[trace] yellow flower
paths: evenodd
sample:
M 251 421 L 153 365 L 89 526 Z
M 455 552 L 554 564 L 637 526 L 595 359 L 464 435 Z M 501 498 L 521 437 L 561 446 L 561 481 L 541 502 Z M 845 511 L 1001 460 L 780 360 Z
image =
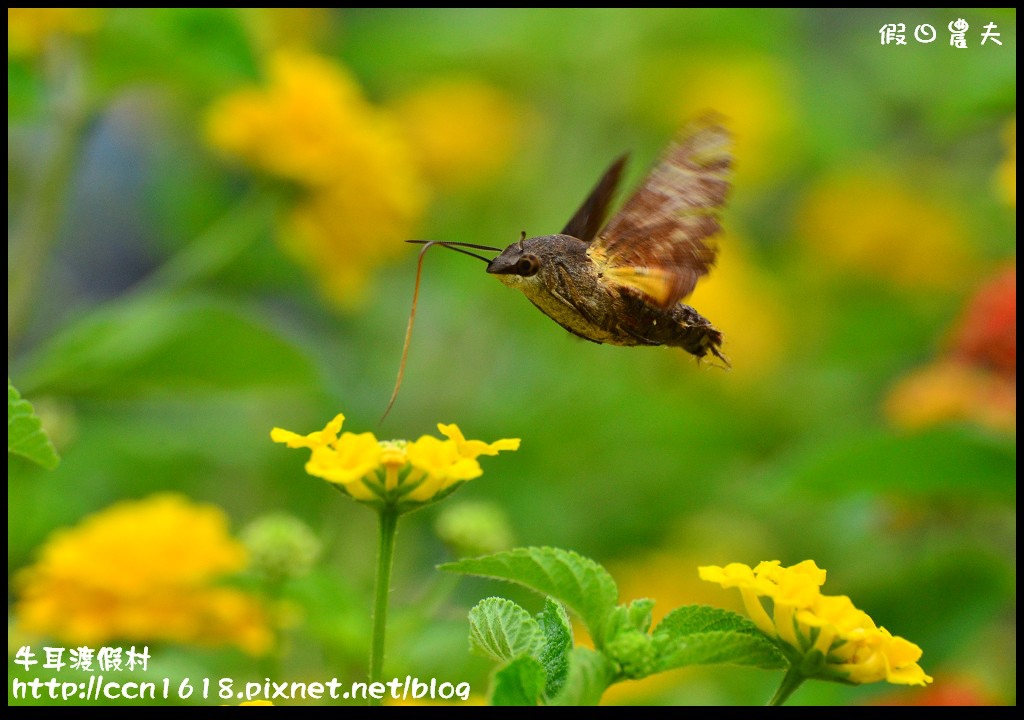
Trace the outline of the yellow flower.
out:
M 1007 156 L 998 169 L 997 178 L 997 183 L 1002 199 L 1014 208 L 1016 207 L 1016 123 L 1015 118 L 1007 123 L 1003 136 L 1007 152 Z
M 955 213 L 949 206 L 923 196 L 916 190 L 884 174 L 863 172 L 829 179 L 805 198 L 796 220 L 798 233 L 815 262 L 816 273 L 822 268 L 837 274 L 855 273 L 884 279 L 899 287 L 947 289 L 959 287 L 966 277 L 970 277 L 975 258 Z
M 376 506 L 391 506 L 406 510 L 440 499 L 465 482 L 480 476 L 484 472 L 476 458 L 481 454 L 496 455 L 500 450 L 518 450 L 520 439 L 504 439 L 491 443 L 465 439 L 457 425 L 438 425 L 447 440 L 425 435 L 413 442 L 402 440 L 380 441 L 371 432 L 356 434 L 348 432 L 338 435 L 345 416 L 339 414 L 322 430 L 304 436 L 278 428 L 271 430 L 271 439 L 293 448 L 305 447 L 311 449 L 311 456 L 305 467 L 306 473 L 334 483 L 355 499 Z
M 520 439 L 503 439 L 490 444 L 476 440 L 466 440 L 460 429 L 455 424 L 438 424 L 438 431 L 455 443 L 459 453 L 465 457 L 474 459 L 480 455 L 494 456 L 503 450 L 518 450 L 520 443 Z
M 308 273 L 319 280 L 322 292 L 329 299 L 343 307 L 355 307 L 366 294 L 370 281 L 370 270 L 399 256 L 408 247 L 403 241 L 409 237 L 423 206 L 423 196 L 419 188 L 411 184 L 413 177 L 387 177 L 388 169 L 380 163 L 345 162 L 351 176 L 312 192 L 300 200 L 280 219 L 277 240 L 286 253 Z M 355 172 L 361 165 L 365 171 Z
M 52 37 L 62 35 L 83 35 L 95 31 L 99 24 L 100 10 L 96 8 L 8 8 L 8 46 L 9 56 L 18 57 L 29 57 L 41 54 Z
M 724 566 L 699 567 L 699 576 L 704 580 L 739 589 L 748 613 L 758 628 L 777 641 L 795 667 L 805 668 L 808 676 L 859 683 L 886 681 L 896 684 L 924 685 L 933 681 L 917 663 L 923 653 L 918 646 L 877 626 L 867 614 L 856 608 L 847 596 L 825 596 L 819 592 L 827 574 L 810 559 L 794 566 L 782 567 L 780 561 L 762 562 L 755 569 L 737 562 Z M 771 616 L 761 599 L 770 600 Z
M 76 527 L 55 532 L 40 550 L 38 562 L 15 575 L 16 600 L 14 613 L 20 629 L 69 642 L 96 645 L 112 640 L 164 641 L 211 646 L 233 644 L 254 655 L 265 653 L 273 640 L 264 609 L 253 597 L 233 588 L 214 585 L 219 577 L 241 570 L 247 562 L 244 547 L 229 535 L 225 514 L 215 506 L 196 504 L 179 495 L 165 494 L 138 501 L 123 501 L 85 519 Z
M 328 8 L 282 7 L 238 8 L 251 42 L 261 54 L 268 54 L 279 49 L 311 47 L 321 44 L 337 32 L 340 21 L 340 14 L 337 10 Z
M 424 209 L 427 197 L 414 156 L 394 115 L 367 102 L 355 78 L 341 65 L 311 53 L 281 50 L 270 55 L 267 87 L 242 89 L 221 99 L 209 109 L 206 125 L 207 141 L 215 148 L 263 172 L 298 185 L 300 198 L 285 214 L 278 229 L 284 251 L 318 279 L 326 296 L 344 306 L 355 306 L 364 296 L 370 271 L 383 262 L 399 255 Z
M 483 184 L 497 177 L 520 148 L 527 126 L 532 122 L 531 113 L 500 90 L 480 80 L 451 78 L 435 81 L 401 98 L 394 107 L 402 122 L 424 172 L 433 183 L 444 188 L 460 188 Z

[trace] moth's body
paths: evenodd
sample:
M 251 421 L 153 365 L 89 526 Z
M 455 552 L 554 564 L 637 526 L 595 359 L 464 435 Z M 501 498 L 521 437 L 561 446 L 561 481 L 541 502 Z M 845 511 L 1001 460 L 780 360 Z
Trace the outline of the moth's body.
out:
M 714 239 L 721 230 L 717 215 L 727 195 L 732 160 L 729 135 L 713 117 L 707 117 L 683 130 L 620 210 L 604 225 L 604 221 L 625 163 L 625 155 L 611 165 L 560 234 L 524 239 L 510 245 L 488 264 L 487 271 L 508 286 L 521 290 L 535 306 L 571 333 L 594 342 L 625 346 L 648 345 L 677 346 L 700 358 L 710 354 L 726 362 L 719 351 L 723 335 L 693 308 L 681 302 L 713 265 L 716 253 Z
M 624 346 L 656 345 L 677 346 L 698 357 L 703 357 L 710 348 L 721 344 L 721 334 L 711 323 L 690 306 L 678 302 L 666 310 L 645 302 L 635 293 L 605 280 L 606 263 L 592 245 L 572 236 L 558 234 L 528 239 L 510 246 L 489 264 L 488 270 L 507 286 L 520 290 L 541 311 L 572 334 L 596 343 Z M 524 276 L 501 269 L 513 267 L 527 254 L 540 259 L 540 267 L 534 275 Z
M 722 334 L 697 311 L 681 302 L 710 270 L 717 253 L 713 241 L 721 229 L 717 217 L 727 194 L 732 160 L 729 133 L 712 117 L 707 117 L 684 129 L 618 212 L 604 224 L 627 157 L 622 156 L 611 165 L 560 233 L 513 242 L 491 261 L 466 249 L 498 251 L 495 247 L 460 242 L 410 241 L 430 246 L 438 244 L 487 262 L 487 271 L 508 286 L 520 290 L 542 312 L 571 333 L 592 342 L 624 346 L 678 346 L 700 359 L 709 354 L 728 364 L 721 352 Z M 423 259 L 422 251 L 398 377 L 385 416 L 394 402 L 400 386 L 412 330 Z

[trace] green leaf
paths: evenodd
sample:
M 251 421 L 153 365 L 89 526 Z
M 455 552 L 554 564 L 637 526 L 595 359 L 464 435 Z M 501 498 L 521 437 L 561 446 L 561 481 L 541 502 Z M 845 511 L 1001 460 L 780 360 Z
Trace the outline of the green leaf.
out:
M 442 565 L 441 569 L 460 573 L 500 579 L 521 584 L 544 595 L 549 595 L 562 602 L 581 617 L 593 638 L 601 638 L 604 619 L 617 603 L 618 589 L 610 574 L 599 564 L 574 552 L 550 547 L 530 547 L 474 558 L 469 558 Z
M 653 637 L 658 653 L 654 671 L 659 672 L 689 665 L 725 663 L 771 669 L 787 667 L 785 659 L 774 643 L 749 620 L 729 611 L 703 606 L 684 606 L 670 612 L 654 630 Z
M 609 660 L 601 653 L 588 648 L 578 647 L 569 654 L 569 672 L 565 683 L 560 693 L 548 701 L 548 705 L 597 705 L 604 691 L 610 684 L 614 676 L 614 668 Z
M 752 621 L 745 617 L 733 612 L 709 606 L 699 605 L 689 605 L 674 609 L 663 618 L 654 631 L 654 635 L 665 634 L 677 637 L 695 633 L 714 631 L 736 631 L 763 636 L 763 634 Z
M 538 657 L 545 670 L 547 681 L 545 689 L 545 697 L 555 697 L 563 686 L 568 675 L 569 657 L 573 644 L 573 632 L 568 616 L 563 606 L 550 598 L 546 598 L 544 609 L 535 617 L 544 637 L 544 643 Z
M 470 632 L 470 643 L 472 649 L 501 663 L 509 661 L 522 655 L 538 657 L 545 641 L 543 631 L 538 623 L 526 610 L 509 600 L 498 597 L 491 597 L 483 600 L 469 611 Z
M 124 396 L 153 389 L 161 391 L 261 387 L 277 387 L 311 381 L 314 375 L 310 362 L 289 342 L 228 305 L 199 298 L 179 298 L 160 296 L 117 303 L 94 313 L 62 333 L 26 361 L 24 388 L 41 388 L 66 395 L 83 394 Z
M 539 704 L 545 683 L 544 669 L 538 660 L 528 655 L 524 655 L 512 661 L 497 671 L 494 676 L 491 704 L 497 706 L 535 706 Z
M 22 398 L 8 378 L 8 453 L 24 457 L 47 469 L 54 469 L 58 464 L 60 459 L 51 441 L 43 429 L 40 421 L 31 404 Z

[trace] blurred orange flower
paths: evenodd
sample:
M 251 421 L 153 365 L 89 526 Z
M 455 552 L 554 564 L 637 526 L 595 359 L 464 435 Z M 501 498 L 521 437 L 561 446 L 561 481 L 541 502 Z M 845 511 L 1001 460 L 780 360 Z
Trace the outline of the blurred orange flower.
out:
M 890 421 L 898 427 L 916 428 L 949 421 L 972 421 L 993 429 L 1014 431 L 1016 423 L 1016 266 L 1006 269 L 982 287 L 973 297 L 951 333 L 947 350 L 942 357 L 902 378 L 890 391 L 885 402 L 885 412 Z
M 980 369 L 952 360 L 939 360 L 906 375 L 890 390 L 884 404 L 885 415 L 895 426 L 910 429 L 922 428 L 944 422 L 969 421 L 999 430 L 1014 430 L 1016 423 L 1016 383 Z
M 1002 375 L 1016 378 L 1016 265 L 1005 269 L 984 285 L 969 302 L 965 312 L 954 329 L 950 344 L 952 353 L 960 361 L 992 369 Z
M 937 683 L 926 688 L 909 688 L 884 695 L 880 698 L 873 700 L 868 704 L 879 706 L 990 706 L 1003 705 L 993 695 L 982 687 L 982 683 L 975 679 L 967 677 L 940 677 Z
M 207 646 L 234 645 L 253 655 L 263 654 L 271 646 L 272 636 L 263 607 L 254 597 L 233 588 L 215 585 L 219 577 L 241 570 L 247 561 L 244 547 L 229 535 L 227 518 L 218 507 L 194 503 L 181 495 L 164 494 L 137 501 L 122 501 L 85 519 L 78 526 L 54 532 L 40 550 L 38 562 L 16 573 L 14 614 L 18 630 L 70 642 L 95 645 L 112 640 L 164 641 Z

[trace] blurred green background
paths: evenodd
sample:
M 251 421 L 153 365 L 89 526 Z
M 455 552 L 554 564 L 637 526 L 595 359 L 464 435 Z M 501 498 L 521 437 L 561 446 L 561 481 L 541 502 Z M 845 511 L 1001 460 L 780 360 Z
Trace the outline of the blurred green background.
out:
M 373 515 L 301 470 L 305 457 L 269 442 L 272 426 L 309 433 L 343 411 L 347 430 L 410 440 L 453 421 L 472 439 L 523 438 L 520 451 L 484 460 L 485 474 L 442 504 L 406 517 L 400 525 L 385 675 L 470 681 L 482 699 L 490 664 L 468 654 L 466 610 L 487 594 L 506 594 L 537 610 L 542 602 L 501 584 L 443 578 L 433 567 L 458 553 L 434 529 L 445 510 L 467 502 L 491 502 L 504 514 L 516 544 L 572 548 L 609 566 L 626 599 L 653 596 L 657 613 L 695 602 L 738 608 L 738 597 L 697 580 L 697 565 L 813 559 L 830 573 L 824 592 L 848 595 L 878 623 L 921 646 L 931 690 L 805 684 L 791 703 L 1016 703 L 1015 201 L 1016 10 L 113 10 L 73 17 L 9 10 L 9 377 L 41 416 L 63 459 L 54 472 L 9 459 L 9 651 L 64 640 L 19 626 L 20 571 L 35 564 L 48 537 L 117 502 L 170 490 L 224 509 L 234 534 L 261 515 L 285 511 L 307 523 L 323 547 L 312 572 L 275 590 L 290 602 L 287 642 L 274 670 L 237 648 L 152 642 L 149 675 L 351 681 L 365 674 L 376 529 Z M 732 371 L 700 365 L 679 350 L 598 346 L 570 336 L 471 259 L 436 250 L 427 255 L 404 385 L 390 417 L 378 425 L 398 370 L 418 251 L 401 240 L 426 237 L 499 246 L 560 230 L 611 159 L 629 150 L 626 186 L 635 185 L 680 124 L 706 108 L 721 112 L 736 136 L 736 174 L 717 266 L 688 302 L 722 329 Z M 725 667 L 682 672 L 613 689 L 605 702 L 668 704 L 759 704 L 770 698 L 780 674 Z M 969 23 L 966 49 L 950 47 L 947 25 L 960 17 Z M 907 45 L 881 44 L 880 28 L 905 22 Z M 922 45 L 912 34 L 924 22 L 938 29 L 937 41 Z M 980 41 L 987 23 L 995 23 L 1003 45 Z M 256 594 L 260 583 L 242 574 L 233 582 Z

